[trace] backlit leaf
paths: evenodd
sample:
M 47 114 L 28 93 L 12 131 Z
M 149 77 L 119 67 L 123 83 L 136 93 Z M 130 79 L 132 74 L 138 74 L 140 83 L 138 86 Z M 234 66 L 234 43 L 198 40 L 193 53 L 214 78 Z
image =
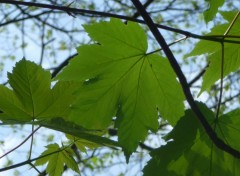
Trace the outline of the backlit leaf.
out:
M 58 117 L 62 117 L 67 118 L 69 113 L 70 113 L 70 106 L 74 101 L 76 99 L 76 95 L 75 97 L 74 93 L 79 86 L 77 83 L 71 82 L 59 82 L 52 88 L 51 93 L 52 99 L 50 100 L 51 104 L 46 107 L 46 109 L 39 114 L 38 118 L 45 118 Z
M 47 166 L 46 171 L 49 175 L 50 176 L 61 176 L 64 169 L 64 164 L 65 164 L 70 168 L 76 172 L 78 173 L 80 172 L 77 164 L 73 157 L 74 153 L 72 152 L 70 148 L 59 147 L 59 145 L 55 143 L 56 144 L 51 144 L 45 147 L 48 148 L 41 154 L 39 159 L 37 159 L 34 165 L 37 166 L 47 163 Z
M 94 142 L 92 142 L 88 140 L 75 137 L 70 135 L 66 135 L 67 138 L 74 142 L 74 143 L 77 147 L 77 148 L 83 152 L 86 152 L 88 147 L 88 149 L 93 149 L 98 147 L 102 145 L 99 144 Z
M 204 13 L 204 18 L 206 22 L 207 23 L 213 19 L 217 13 L 218 12 L 218 8 L 222 6 L 224 4 L 225 0 L 205 0 L 209 3 L 209 7 Z
M 206 90 L 209 90 L 212 85 L 218 80 L 221 78 L 221 74 L 222 62 L 223 64 L 223 76 L 225 76 L 235 71 L 240 68 L 240 41 L 239 38 L 232 38 L 226 37 L 225 39 L 236 41 L 238 41 L 239 43 L 224 43 L 223 49 L 221 43 L 212 41 L 202 40 L 198 42 L 194 49 L 188 56 L 192 56 L 204 54 L 208 54 L 208 58 L 210 62 L 205 74 L 204 73 L 202 88 L 200 93 L 201 93 Z M 231 22 L 236 14 L 236 12 L 230 12 L 226 13 L 226 12 L 221 14 L 229 21 L 228 23 L 219 25 L 213 28 L 211 32 L 207 34 L 208 36 L 213 35 L 219 35 L 223 36 L 224 34 L 227 30 Z M 239 36 L 240 34 L 240 28 L 239 30 L 240 22 L 240 17 L 234 24 L 228 34 L 230 36 Z M 222 53 L 222 48 L 224 51 L 224 56 Z M 231 15 L 231 19 L 230 21 L 230 17 Z
M 75 99 L 74 93 L 79 86 L 77 83 L 69 82 L 59 82 L 50 90 L 51 79 L 51 75 L 49 71 L 46 71 L 35 63 L 22 59 L 24 60 L 19 61 L 14 68 L 12 73 L 8 73 L 9 83 L 12 89 L 0 85 L 0 109 L 3 113 L 0 114 L 0 119 L 6 122 L 15 121 L 30 121 L 33 119 L 41 119 L 46 118 L 61 117 L 66 118 L 70 111 L 70 106 Z
M 26 112 L 34 118 L 35 117 L 48 106 L 51 101 L 50 88 L 51 75 L 49 71 L 44 71 L 41 67 L 34 63 L 23 59 L 23 60 L 17 63 L 12 73 L 8 73 L 9 83 L 13 89 L 14 93 L 21 102 Z
M 24 111 L 24 107 L 23 106 L 19 100 L 12 91 L 8 88 L 4 86 L 0 85 L 0 108 L 3 113 L 0 114 L 0 116 L 1 120 L 6 121 L 12 121 L 10 120 L 17 121 L 13 118 L 18 117 L 19 122 L 20 121 L 28 121 L 32 119 L 32 117 Z
M 119 130 L 118 134 L 120 143 L 126 148 L 125 153 L 127 156 L 136 149 L 139 141 L 143 141 L 147 134 L 148 130 L 156 131 L 158 128 L 158 110 L 163 118 L 167 120 L 173 125 L 177 122 L 179 118 L 183 113 L 183 102 L 184 98 L 179 84 L 174 73 L 166 59 L 157 54 L 147 54 L 147 41 L 145 32 L 141 29 L 139 25 L 132 23 L 125 24 L 118 20 L 113 19 L 109 22 L 102 22 L 95 24 L 83 26 L 89 35 L 98 44 L 86 45 L 78 48 L 78 57 L 77 55 L 56 79 L 71 81 L 78 81 L 82 82 L 82 86 L 78 92 L 78 100 L 73 104 L 71 114 L 68 119 L 87 128 L 99 129 L 103 129 L 110 125 L 114 116 L 117 116 L 116 126 Z M 169 108 L 174 108 L 174 111 L 169 111 Z

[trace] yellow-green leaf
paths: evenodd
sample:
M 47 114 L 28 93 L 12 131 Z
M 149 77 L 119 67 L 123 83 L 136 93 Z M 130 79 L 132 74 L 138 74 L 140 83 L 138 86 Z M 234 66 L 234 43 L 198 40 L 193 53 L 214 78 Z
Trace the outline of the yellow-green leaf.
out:
M 236 38 L 232 37 L 225 37 L 226 40 L 231 40 L 239 43 L 224 43 L 224 45 L 221 45 L 221 43 L 217 42 L 202 40 L 198 42 L 193 50 L 189 55 L 189 56 L 193 56 L 205 54 L 208 58 L 210 63 L 203 77 L 203 82 L 200 94 L 201 93 L 206 90 L 209 90 L 214 83 L 221 78 L 221 73 L 222 71 L 224 77 L 232 72 L 236 71 L 240 66 L 240 39 L 239 41 L 240 31 L 239 27 L 240 25 L 240 18 L 239 18 L 234 22 L 236 23 L 230 24 L 237 12 L 222 12 L 223 17 L 228 21 L 227 23 L 215 26 L 208 35 L 218 35 L 223 36 L 231 24 L 232 25 L 231 28 L 227 35 L 232 36 L 236 36 Z M 222 68 L 222 64 L 223 62 L 223 66 Z
M 79 86 L 79 83 L 67 82 L 58 82 L 52 89 L 50 88 L 51 82 L 51 75 L 49 71 L 46 71 L 35 63 L 22 59 L 24 60 L 19 61 L 14 68 L 12 73 L 8 73 L 9 83 L 11 88 L 0 85 L 0 109 L 3 113 L 0 114 L 0 119 L 4 121 L 30 121 L 34 119 L 40 119 L 58 117 L 67 118 L 70 111 L 70 107 L 76 98 L 74 93 Z
M 75 172 L 80 173 L 78 166 L 76 162 L 73 157 L 74 155 L 73 150 L 72 152 L 70 148 L 60 147 L 59 146 L 59 145 L 55 143 L 56 144 L 51 144 L 45 147 L 48 148 L 41 154 L 39 159 L 37 159 L 34 165 L 37 166 L 42 165 L 47 163 L 47 166 L 46 171 L 49 175 L 50 176 L 61 176 L 64 169 L 64 164 L 65 164 L 70 168 L 75 171 Z
M 73 122 L 88 128 L 97 129 L 104 129 L 110 125 L 114 116 L 117 116 L 116 126 L 119 130 L 118 134 L 120 143 L 124 146 L 127 156 L 136 149 L 139 141 L 143 141 L 147 134 L 148 130 L 156 131 L 158 128 L 158 121 L 159 111 L 163 118 L 169 121 L 172 125 L 176 124 L 184 109 L 183 103 L 184 97 L 180 86 L 173 71 L 168 63 L 167 59 L 157 54 L 147 54 L 147 37 L 144 31 L 138 24 L 129 22 L 125 24 L 118 20 L 112 18 L 110 22 L 102 22 L 83 26 L 89 35 L 97 44 L 86 45 L 78 48 L 78 57 L 77 55 L 56 79 L 70 81 L 72 80 L 82 82 L 82 86 L 78 91 L 78 100 L 72 106 L 72 110 L 69 119 Z M 174 111 L 169 111 L 169 109 L 174 108 Z

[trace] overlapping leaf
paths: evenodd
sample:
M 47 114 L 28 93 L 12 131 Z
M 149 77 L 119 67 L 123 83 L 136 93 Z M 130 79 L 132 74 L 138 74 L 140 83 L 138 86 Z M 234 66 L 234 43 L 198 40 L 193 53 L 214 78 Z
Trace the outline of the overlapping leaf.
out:
M 187 110 L 184 117 L 179 122 L 171 133 L 167 136 L 166 140 L 172 139 L 173 141 L 169 142 L 164 146 L 156 150 L 151 153 L 152 158 L 144 170 L 144 175 L 148 176 L 153 175 L 175 176 L 186 175 L 196 176 L 207 175 L 219 175 L 223 176 L 236 175 L 240 175 L 240 170 L 238 166 L 240 164 L 239 160 L 217 148 L 209 138 L 197 120 L 194 114 L 191 110 Z M 239 150 L 240 148 L 239 140 L 240 130 L 239 110 L 234 111 L 221 117 L 216 121 L 213 113 L 200 103 L 201 110 L 205 115 L 209 122 L 220 138 L 229 145 L 234 148 Z
M 74 137 L 76 136 L 67 135 L 66 136 L 70 141 L 74 142 L 74 143 L 79 150 L 86 153 L 87 151 L 87 149 L 94 149 L 100 146 L 102 146 L 95 142 L 91 142 L 91 141 L 80 138 Z
M 236 71 L 240 66 L 240 29 L 239 30 L 240 22 L 240 17 L 233 25 L 231 29 L 225 38 L 229 40 L 238 41 L 239 43 L 224 43 L 224 46 L 222 47 L 221 43 L 203 40 L 197 43 L 197 44 L 194 49 L 189 55 L 192 56 L 204 54 L 208 54 L 208 56 L 210 63 L 203 78 L 203 82 L 201 92 L 202 92 L 209 89 L 215 82 L 221 78 L 222 62 L 223 64 L 223 75 L 225 76 L 232 72 Z M 206 35 L 219 35 L 223 36 L 224 35 L 237 12 L 225 12 L 221 14 L 223 15 L 223 16 L 228 22 L 229 23 L 219 25 L 213 28 L 211 32 Z M 224 52 L 221 52 L 223 48 Z M 233 36 L 231 37 L 226 37 L 228 36 Z
M 47 163 L 47 166 L 46 171 L 49 175 L 50 176 L 61 176 L 64 169 L 64 164 L 65 164 L 74 171 L 78 173 L 80 173 L 78 165 L 74 159 L 73 156 L 74 156 L 74 152 L 69 148 L 59 147 L 59 145 L 57 144 L 51 144 L 46 147 L 47 149 L 41 154 L 39 159 L 35 161 L 35 166 L 43 165 L 43 164 Z
M 49 118 L 56 117 L 66 117 L 69 112 L 69 107 L 73 101 L 74 97 L 73 93 L 78 86 L 74 83 L 70 82 L 59 82 L 54 86 L 52 90 L 50 89 L 51 79 L 51 75 L 49 71 L 44 71 L 41 67 L 34 63 L 24 59 L 18 62 L 13 70 L 13 72 L 8 74 L 9 82 L 12 89 L 2 86 L 0 86 L 0 110 L 3 112 L 0 117 L 2 121 L 29 121 L 33 119 Z
M 177 122 L 179 117 L 183 114 L 183 95 L 179 83 L 177 82 L 176 77 L 166 59 L 157 54 L 147 54 L 147 41 L 145 32 L 137 24 L 131 23 L 125 24 L 118 20 L 112 20 L 109 22 L 102 22 L 95 24 L 84 26 L 89 35 L 98 44 L 86 45 L 78 48 L 78 56 L 73 59 L 70 64 L 57 78 L 61 80 L 73 80 L 81 81 L 83 85 L 78 93 L 78 100 L 73 106 L 69 119 L 74 122 L 88 128 L 102 129 L 110 125 L 113 116 L 117 116 L 117 123 L 119 140 L 126 148 L 125 153 L 128 155 L 137 148 L 138 142 L 144 140 L 148 130 L 156 131 L 158 128 L 158 108 L 162 117 L 166 119 L 173 125 Z

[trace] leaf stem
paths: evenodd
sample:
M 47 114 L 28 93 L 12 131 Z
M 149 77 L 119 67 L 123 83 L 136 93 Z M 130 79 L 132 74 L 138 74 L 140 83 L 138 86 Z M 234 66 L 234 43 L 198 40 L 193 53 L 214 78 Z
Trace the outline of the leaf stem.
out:
M 29 156 L 28 159 L 31 159 L 32 151 L 33 144 L 33 140 L 34 132 L 33 134 L 34 130 L 34 125 L 33 123 L 32 125 L 32 130 L 31 135 L 32 133 L 31 138 L 31 140 L 29 152 Z M 33 118 L 33 122 L 34 124 L 34 119 Z
M 221 105 L 223 90 L 223 85 L 224 69 L 224 44 L 222 41 L 221 46 L 221 53 L 222 51 L 221 56 L 222 54 L 221 61 L 221 66 L 220 70 L 221 68 L 220 83 L 220 91 L 218 101 L 216 116 L 216 119 L 218 119 Z

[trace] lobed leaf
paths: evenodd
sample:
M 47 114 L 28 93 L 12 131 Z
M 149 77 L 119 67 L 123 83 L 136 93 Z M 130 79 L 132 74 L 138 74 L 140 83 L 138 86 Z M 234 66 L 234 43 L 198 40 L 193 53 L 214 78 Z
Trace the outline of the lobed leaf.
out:
M 125 24 L 118 20 L 112 19 L 110 22 L 102 22 L 83 26 L 89 35 L 98 44 L 86 45 L 78 48 L 78 57 L 77 55 L 56 79 L 67 81 L 77 81 L 82 82 L 82 86 L 78 91 L 78 99 L 72 106 L 72 110 L 69 119 L 73 122 L 87 128 L 98 129 L 103 129 L 110 125 L 114 116 L 118 118 L 115 125 L 119 130 L 118 133 L 120 143 L 124 146 L 127 157 L 136 149 L 138 142 L 144 140 L 149 129 L 155 132 L 158 128 L 158 113 L 160 112 L 161 116 L 174 126 L 183 112 L 183 103 L 184 97 L 180 86 L 173 71 L 170 66 L 168 60 L 157 54 L 147 54 L 147 38 L 145 32 L 138 24 L 130 23 Z M 172 112 L 169 109 L 174 108 Z
M 75 171 L 75 172 L 80 173 L 78 166 L 78 165 L 76 162 L 73 157 L 74 153 L 73 152 L 70 148 L 59 147 L 59 145 L 55 143 L 56 144 L 51 144 L 45 147 L 47 148 L 39 157 L 39 159 L 37 159 L 34 165 L 37 166 L 47 163 L 47 166 L 46 171 L 49 175 L 50 176 L 61 176 L 64 169 L 64 164 L 65 164 L 70 168 Z
M 25 112 L 29 114 L 33 118 L 38 116 L 45 108 L 45 107 L 49 105 L 51 101 L 50 88 L 51 75 L 50 72 L 43 70 L 41 67 L 34 63 L 23 59 L 23 60 L 17 63 L 12 73 L 8 73 L 9 83 L 10 85 L 13 89 L 14 93 L 16 96 L 21 102 L 24 108 Z
M 0 119 L 6 122 L 13 121 L 30 121 L 34 119 L 41 119 L 46 118 L 61 117 L 66 118 L 70 111 L 70 106 L 75 99 L 74 93 L 79 86 L 77 83 L 69 82 L 59 82 L 50 90 L 51 79 L 51 75 L 49 71 L 46 71 L 35 63 L 22 59 L 24 60 L 19 61 L 14 68 L 12 73 L 8 73 L 9 83 L 12 89 L 0 85 L 0 109 L 3 113 L 0 114 Z
M 32 119 L 32 117 L 24 111 L 24 107 L 23 106 L 19 100 L 14 94 L 11 90 L 4 86 L 0 85 L 0 108 L 2 112 L 1 114 L 0 112 L 0 117 L 2 121 L 15 121 L 16 119 L 15 120 L 16 116 L 18 120 L 21 121 L 28 121 Z

